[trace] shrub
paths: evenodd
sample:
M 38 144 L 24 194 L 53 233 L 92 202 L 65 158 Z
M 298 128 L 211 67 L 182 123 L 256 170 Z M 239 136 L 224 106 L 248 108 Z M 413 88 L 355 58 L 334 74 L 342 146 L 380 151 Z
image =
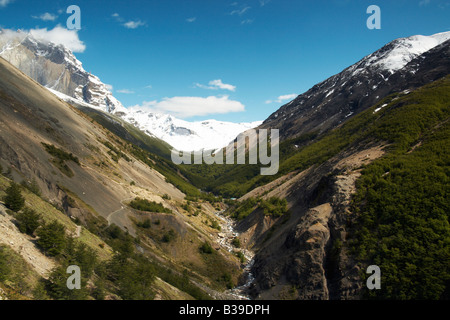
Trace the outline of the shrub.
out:
M 200 249 L 199 247 L 201 253 L 210 254 L 214 253 L 213 252 L 213 249 L 211 245 L 206 241 L 200 246 Z
M 227 289 L 232 289 L 234 286 L 232 279 L 232 277 L 230 273 L 224 273 L 221 278 L 220 281 L 226 284 Z
M 236 253 L 236 255 L 239 259 L 241 263 L 244 263 L 245 262 L 245 258 L 244 254 L 240 251 Z
M 151 228 L 151 223 L 150 219 L 146 219 L 146 220 L 143 221 L 145 222 L 138 222 L 136 223 L 137 227 L 147 229 Z
M 166 243 L 168 243 L 172 241 L 175 237 L 176 235 L 174 231 L 174 230 L 170 229 L 167 233 L 166 232 L 162 238 L 162 241 Z
M 80 165 L 79 159 L 71 153 L 69 153 L 52 145 L 46 144 L 47 143 L 42 143 L 42 144 L 47 152 L 54 157 L 51 162 L 64 174 L 69 177 L 73 177 L 74 175 L 73 171 L 69 168 L 65 162 L 67 161 L 71 161 L 77 164 L 78 165 Z
M 11 271 L 8 261 L 8 257 L 5 251 L 5 247 L 1 245 L 0 246 L 0 282 L 7 280 L 8 276 L 9 275 Z
M 217 230 L 221 231 L 221 227 L 219 223 L 215 220 L 213 222 L 212 220 L 211 226 L 213 229 L 217 229 Z

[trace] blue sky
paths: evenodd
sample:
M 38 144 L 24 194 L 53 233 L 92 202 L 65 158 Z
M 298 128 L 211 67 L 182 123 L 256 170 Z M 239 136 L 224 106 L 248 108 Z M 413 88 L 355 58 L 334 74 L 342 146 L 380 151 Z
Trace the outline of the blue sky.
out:
M 104 82 L 112 86 L 114 95 L 127 107 L 138 105 L 169 112 L 189 120 L 214 119 L 237 122 L 263 120 L 296 94 L 301 94 L 317 83 L 337 73 L 396 38 L 418 34 L 427 35 L 450 30 L 450 0 L 224 0 L 212 0 L 80 1 L 50 1 L 0 0 L 0 27 L 8 29 L 42 29 L 53 30 L 56 26 L 65 27 L 68 16 L 66 10 L 69 5 L 78 5 L 81 10 L 81 30 L 74 34 L 76 44 L 82 44 L 75 54 L 86 70 L 96 75 Z M 370 30 L 366 27 L 367 7 L 374 4 L 381 8 L 382 30 Z

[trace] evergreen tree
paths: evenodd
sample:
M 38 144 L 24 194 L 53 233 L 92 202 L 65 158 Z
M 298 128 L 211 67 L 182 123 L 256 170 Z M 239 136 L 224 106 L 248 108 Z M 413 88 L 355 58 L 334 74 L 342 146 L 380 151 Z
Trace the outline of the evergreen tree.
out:
M 25 200 L 21 193 L 21 190 L 19 185 L 13 182 L 12 182 L 8 188 L 6 190 L 6 195 L 4 199 L 4 200 L 6 207 L 7 207 L 13 211 L 17 212 L 21 210 L 25 204 Z
M 45 225 L 37 231 L 39 238 L 37 241 L 38 245 L 44 250 L 44 252 L 51 256 L 56 256 L 60 254 L 64 249 L 66 245 L 65 227 L 61 224 L 55 220 L 52 223 Z
M 49 295 L 54 299 L 59 300 L 87 300 L 88 294 L 86 288 L 86 280 L 83 278 L 81 278 L 81 289 L 76 289 L 70 290 L 67 286 L 67 280 L 70 275 L 66 272 L 67 270 L 67 266 L 68 265 L 64 264 L 55 268 L 50 275 L 46 286 L 46 290 Z
M 25 208 L 23 211 L 17 214 L 16 219 L 18 223 L 18 227 L 21 232 L 29 235 L 33 235 L 35 231 L 40 225 L 40 215 L 38 214 L 33 210 L 29 208 Z

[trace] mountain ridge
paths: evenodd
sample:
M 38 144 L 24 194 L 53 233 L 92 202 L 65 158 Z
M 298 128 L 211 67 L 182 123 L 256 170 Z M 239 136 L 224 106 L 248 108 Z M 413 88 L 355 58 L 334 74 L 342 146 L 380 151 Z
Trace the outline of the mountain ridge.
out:
M 398 91 L 416 88 L 439 78 L 448 71 L 444 64 L 444 69 L 434 78 L 424 79 L 418 83 L 411 86 L 410 81 L 416 81 L 413 72 L 417 72 L 422 67 L 417 62 L 420 57 L 440 48 L 449 46 L 450 32 L 444 32 L 429 36 L 414 36 L 394 40 L 341 72 L 319 83 L 290 102 L 284 105 L 267 118 L 259 128 L 279 128 L 281 139 L 294 138 L 313 131 L 324 132 L 337 126 L 348 118 L 352 117 L 389 94 Z M 403 67 L 415 65 L 412 61 L 416 61 L 415 70 L 409 70 L 409 73 L 402 73 Z M 439 64 L 436 68 L 443 68 Z M 400 73 L 401 77 L 396 76 Z

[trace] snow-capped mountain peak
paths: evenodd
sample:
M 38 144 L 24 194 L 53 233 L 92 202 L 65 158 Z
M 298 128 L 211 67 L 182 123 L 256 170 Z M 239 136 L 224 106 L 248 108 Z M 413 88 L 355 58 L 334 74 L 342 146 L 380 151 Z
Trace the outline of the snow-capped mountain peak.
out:
M 376 68 L 378 66 L 393 73 L 402 68 L 416 57 L 450 39 L 450 31 L 429 36 L 416 35 L 411 37 L 398 39 L 392 42 L 388 45 L 390 50 L 383 51 L 383 49 L 380 50 L 380 56 L 378 61 L 373 64 Z
M 182 120 L 166 114 L 156 113 L 139 108 L 130 108 L 122 117 L 128 122 L 133 124 L 140 129 L 168 143 L 178 150 L 188 151 L 192 151 L 204 149 L 218 149 L 226 146 L 240 134 L 245 131 L 257 127 L 263 122 L 261 121 L 246 123 L 235 123 L 213 120 L 209 120 L 193 122 Z
M 357 63 L 349 68 L 353 77 L 368 70 L 377 70 L 381 72 L 388 72 L 388 75 L 392 74 L 406 66 L 412 60 L 435 47 L 450 39 L 450 31 L 432 35 L 430 36 L 417 35 L 405 38 L 396 39 L 375 52 L 367 56 Z
M 0 56 L 22 71 L 45 87 L 59 92 L 65 95 L 87 103 L 93 107 L 110 113 L 122 112 L 126 110 L 123 106 L 113 95 L 106 85 L 97 77 L 84 70 L 83 65 L 70 50 L 63 46 L 41 39 L 37 39 L 30 33 L 20 31 L 0 30 Z
M 447 55 L 450 44 L 450 32 L 445 32 L 427 36 L 418 35 L 394 40 L 341 72 L 316 85 L 272 114 L 263 124 L 262 128 L 279 128 L 281 136 L 285 138 L 296 137 L 307 132 L 323 132 L 338 125 L 350 117 L 355 115 L 378 102 L 385 96 L 395 92 L 416 88 L 442 76 L 449 67 Z

